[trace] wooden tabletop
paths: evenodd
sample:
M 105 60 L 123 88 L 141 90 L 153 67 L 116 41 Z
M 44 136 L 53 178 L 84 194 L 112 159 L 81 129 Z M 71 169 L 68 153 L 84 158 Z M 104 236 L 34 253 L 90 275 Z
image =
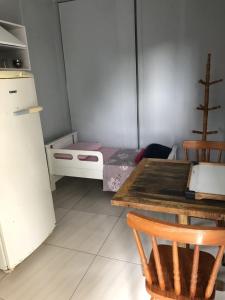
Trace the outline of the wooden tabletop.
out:
M 128 207 L 139 209 L 189 216 L 204 218 L 215 220 L 225 220 L 225 201 L 207 200 L 202 200 L 186 199 L 185 194 L 191 163 L 186 161 L 167 160 L 157 159 L 143 159 L 129 177 L 121 188 L 115 195 L 112 200 L 112 205 Z

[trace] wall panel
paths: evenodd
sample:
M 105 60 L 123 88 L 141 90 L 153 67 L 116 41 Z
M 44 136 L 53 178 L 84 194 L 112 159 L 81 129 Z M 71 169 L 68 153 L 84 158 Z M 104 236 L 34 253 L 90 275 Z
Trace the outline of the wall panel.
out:
M 84 141 L 98 141 L 110 146 L 133 147 L 137 147 L 137 121 L 135 73 L 135 50 L 134 27 L 134 15 L 133 0 L 78 0 L 59 4 L 60 12 L 63 43 L 67 77 L 67 83 L 73 130 L 78 130 L 79 138 Z
M 139 64 L 140 72 L 139 76 L 140 88 L 140 133 L 141 147 L 153 142 L 171 145 L 175 142 L 180 143 L 185 139 L 198 139 L 202 137 L 191 133 L 192 129 L 201 129 L 202 113 L 194 109 L 203 101 L 204 91 L 202 86 L 198 84 L 198 80 L 205 75 L 205 67 L 208 51 L 213 53 L 212 65 L 212 73 L 214 80 L 225 76 L 225 41 L 224 37 L 225 27 L 225 4 L 223 0 L 140 0 L 138 2 Z M 222 104 L 223 110 L 211 112 L 209 119 L 209 130 L 219 129 L 219 134 L 208 137 L 212 139 L 224 139 L 225 91 L 225 84 L 223 83 L 212 88 L 210 97 L 212 106 Z
M 21 9 L 23 22 L 26 27 L 31 61 L 32 71 L 34 73 L 37 92 L 39 104 L 43 106 L 44 110 L 41 114 L 41 119 L 45 141 L 47 142 L 70 132 L 71 132 L 71 124 L 69 108 L 67 96 L 62 48 L 60 36 L 60 30 L 57 7 L 57 4 L 50 0 L 21 0 Z

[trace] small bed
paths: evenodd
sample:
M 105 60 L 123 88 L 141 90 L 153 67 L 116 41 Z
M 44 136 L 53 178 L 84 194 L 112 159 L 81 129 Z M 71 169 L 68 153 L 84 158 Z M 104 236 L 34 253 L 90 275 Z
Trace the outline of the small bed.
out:
M 56 187 L 55 182 L 64 176 L 98 179 L 103 181 L 103 191 L 109 191 L 116 192 L 128 177 L 136 165 L 135 158 L 140 150 L 134 149 L 123 149 L 119 148 L 105 147 L 99 143 L 82 143 L 78 142 L 78 137 L 76 132 L 74 132 L 58 139 L 46 145 L 46 151 L 48 163 L 51 187 L 54 191 Z M 176 159 L 176 145 L 174 145 L 167 159 Z

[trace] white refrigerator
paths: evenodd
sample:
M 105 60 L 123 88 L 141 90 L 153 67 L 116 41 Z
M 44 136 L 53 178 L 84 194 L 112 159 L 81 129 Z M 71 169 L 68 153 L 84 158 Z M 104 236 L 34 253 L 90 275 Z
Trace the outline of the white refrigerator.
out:
M 1 71 L 0 74 L 0 269 L 7 271 L 12 270 L 39 246 L 40 246 L 53 230 L 55 226 L 55 217 L 51 193 L 41 125 L 39 113 L 42 109 L 37 102 L 34 80 L 31 73 L 19 71 Z

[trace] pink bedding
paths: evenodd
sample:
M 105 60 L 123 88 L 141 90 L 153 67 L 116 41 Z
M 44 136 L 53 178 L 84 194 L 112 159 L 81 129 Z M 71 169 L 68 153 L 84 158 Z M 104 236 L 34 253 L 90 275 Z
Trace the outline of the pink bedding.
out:
M 103 191 L 111 191 L 116 192 L 127 178 L 135 167 L 135 163 L 134 161 L 137 154 L 138 150 L 134 149 L 124 149 L 108 147 L 103 147 L 98 143 L 78 143 L 72 144 L 63 149 L 76 150 L 97 151 L 102 153 L 103 157 L 104 166 L 103 171 Z M 73 155 L 65 153 L 57 153 L 53 156 L 57 159 L 73 160 Z M 78 158 L 83 161 L 94 161 L 92 162 L 98 161 L 97 156 L 91 155 L 78 155 Z
M 119 149 L 120 148 L 118 148 L 102 147 L 97 151 L 100 151 L 103 155 L 103 160 L 105 164 L 113 154 L 114 155 Z
M 81 143 L 72 144 L 64 148 L 65 149 L 77 150 L 81 150 L 94 151 L 100 149 L 102 145 L 99 143 L 85 143 L 81 142 Z
M 98 151 L 102 153 L 103 155 L 103 159 L 104 163 L 108 161 L 110 157 L 116 153 L 119 149 L 117 148 L 106 147 L 102 147 L 100 143 L 75 143 L 77 144 L 72 144 L 62 149 L 75 150 L 95 151 Z M 93 156 L 85 155 L 79 155 L 79 159 L 83 161 L 97 161 L 97 157 Z M 57 158 L 60 159 L 71 160 L 73 159 L 72 155 L 68 154 L 63 154 L 59 153 L 61 154 L 56 154 L 54 155 L 57 160 Z

